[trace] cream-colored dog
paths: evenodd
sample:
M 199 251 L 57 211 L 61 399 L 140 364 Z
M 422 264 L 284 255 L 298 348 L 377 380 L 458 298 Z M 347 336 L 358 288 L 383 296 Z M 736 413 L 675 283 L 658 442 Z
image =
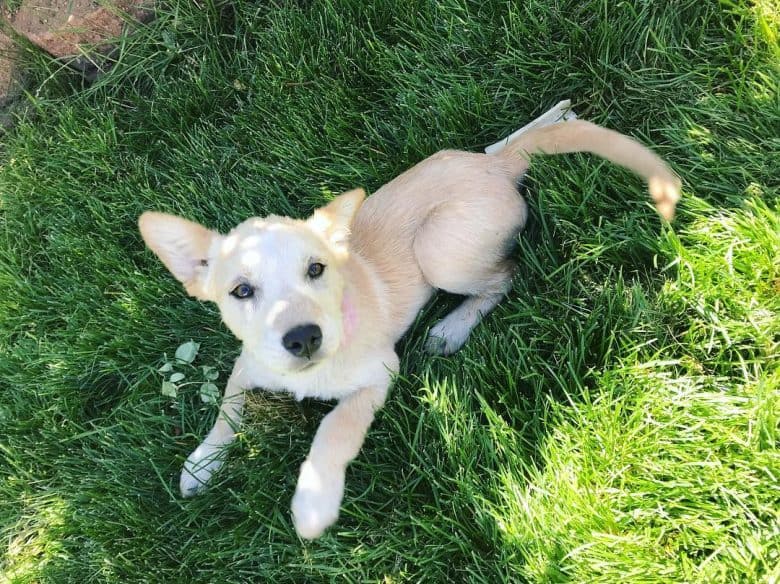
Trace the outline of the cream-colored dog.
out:
M 480 318 L 494 308 L 510 287 L 514 264 L 506 254 L 526 221 L 526 204 L 516 191 L 517 180 L 527 171 L 530 154 L 589 151 L 632 170 L 645 178 L 660 214 L 669 219 L 679 196 L 679 180 L 660 158 L 632 139 L 583 121 L 573 121 L 529 131 L 495 155 L 443 150 L 418 164 L 367 198 L 361 189 L 342 194 L 304 221 L 275 216 L 248 219 L 225 236 L 173 215 L 145 212 L 138 221 L 144 240 L 192 296 L 217 303 L 225 324 L 244 344 L 228 381 L 218 419 L 206 439 L 185 461 L 179 486 L 184 497 L 199 492 L 222 463 L 224 447 L 233 440 L 242 416 L 243 392 L 251 388 L 290 392 L 297 398 L 337 399 L 339 403 L 322 421 L 301 471 L 291 506 L 296 530 L 303 538 L 315 538 L 336 521 L 343 495 L 346 466 L 356 457 L 375 414 L 383 404 L 399 360 L 393 347 L 437 288 L 466 297 L 463 303 L 430 330 L 427 349 L 445 355 L 461 347 Z

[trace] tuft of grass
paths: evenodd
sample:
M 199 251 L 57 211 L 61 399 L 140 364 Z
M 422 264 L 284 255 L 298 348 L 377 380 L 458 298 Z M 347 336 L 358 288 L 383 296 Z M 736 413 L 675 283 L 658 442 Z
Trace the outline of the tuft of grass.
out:
M 23 0 L 3 0 L 2 4 L 0 4 L 0 9 L 4 16 L 11 15 L 17 11 L 21 7 Z
M 123 40 L 114 68 L 88 89 L 51 64 L 35 63 L 29 109 L 2 139 L 0 170 L 0 582 L 367 582 L 774 582 L 780 579 L 780 380 L 779 371 L 780 211 L 778 197 L 780 115 L 773 2 L 471 2 L 460 0 L 257 4 L 240 2 L 165 2 L 155 21 Z M 440 148 L 478 149 L 515 129 L 563 97 L 571 97 L 580 115 L 641 138 L 672 163 L 686 185 L 677 222 L 660 226 L 636 177 L 586 156 L 536 159 L 525 188 L 533 216 L 518 246 L 519 274 L 506 301 L 480 325 L 463 350 L 449 359 L 426 357 L 421 351 L 425 330 L 455 302 L 449 298 L 428 307 L 399 346 L 403 371 L 349 473 L 341 520 L 321 540 L 306 543 L 296 538 L 288 511 L 298 469 L 319 421 L 331 406 L 259 394 L 249 400 L 247 422 L 208 495 L 183 501 L 175 491 L 181 464 L 212 424 L 216 408 L 202 400 L 197 386 L 180 385 L 175 398 L 160 394 L 160 360 L 190 338 L 199 345 L 199 356 L 224 380 L 239 349 L 212 307 L 189 299 L 140 242 L 135 219 L 147 208 L 174 212 L 225 231 L 248 216 L 272 213 L 303 217 L 334 193 L 362 184 L 371 191 Z

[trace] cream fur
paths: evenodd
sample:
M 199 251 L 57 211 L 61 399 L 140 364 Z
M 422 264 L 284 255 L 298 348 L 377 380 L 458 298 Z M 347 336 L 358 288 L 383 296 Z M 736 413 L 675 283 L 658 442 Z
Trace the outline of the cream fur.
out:
M 494 307 L 509 288 L 514 267 L 505 252 L 526 222 L 526 204 L 516 191 L 516 180 L 526 172 L 530 154 L 590 151 L 631 169 L 646 179 L 660 214 L 670 219 L 679 196 L 679 180 L 661 159 L 635 140 L 580 120 L 528 131 L 495 156 L 447 150 L 434 155 L 397 177 L 363 202 L 363 190 L 345 192 L 304 222 L 275 216 L 249 219 L 224 236 L 178 217 L 148 212 L 138 219 L 143 239 L 194 297 L 216 302 L 226 325 L 244 344 L 229 380 L 217 422 L 202 444 L 189 456 L 182 471 L 180 487 L 184 497 L 198 493 L 221 464 L 225 445 L 232 441 L 242 416 L 244 390 L 257 387 L 272 391 L 287 391 L 299 398 L 339 399 L 337 406 L 323 419 L 301 470 L 292 508 L 296 530 L 303 538 L 315 538 L 336 521 L 343 494 L 346 467 L 358 453 L 376 411 L 382 406 L 399 361 L 393 347 L 437 288 L 468 296 L 462 305 L 431 330 L 427 346 L 431 352 L 450 353 L 460 348 L 480 318 Z M 282 347 L 282 338 L 292 327 L 314 322 L 322 329 L 322 345 L 311 359 L 296 357 Z M 255 288 L 254 297 L 237 299 L 229 294 L 242 281 Z M 323 275 L 314 281 L 305 274 L 312 261 L 326 265 Z

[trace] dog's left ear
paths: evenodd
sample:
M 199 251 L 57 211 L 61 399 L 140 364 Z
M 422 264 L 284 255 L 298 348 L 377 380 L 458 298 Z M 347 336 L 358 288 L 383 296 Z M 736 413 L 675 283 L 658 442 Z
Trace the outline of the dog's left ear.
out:
M 357 188 L 342 194 L 326 205 L 316 210 L 308 222 L 311 227 L 323 233 L 335 248 L 346 251 L 351 225 L 366 195 L 362 188 Z

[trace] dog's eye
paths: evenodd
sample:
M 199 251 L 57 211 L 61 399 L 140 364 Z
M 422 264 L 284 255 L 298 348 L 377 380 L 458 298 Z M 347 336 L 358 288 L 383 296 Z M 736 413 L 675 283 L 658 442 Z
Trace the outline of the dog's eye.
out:
M 307 272 L 308 277 L 312 279 L 317 279 L 323 274 L 325 267 L 322 263 L 314 262 L 309 265 Z
M 246 283 L 242 283 L 235 287 L 230 293 L 233 297 L 240 299 L 246 299 L 252 297 L 254 294 L 254 288 L 250 285 Z

